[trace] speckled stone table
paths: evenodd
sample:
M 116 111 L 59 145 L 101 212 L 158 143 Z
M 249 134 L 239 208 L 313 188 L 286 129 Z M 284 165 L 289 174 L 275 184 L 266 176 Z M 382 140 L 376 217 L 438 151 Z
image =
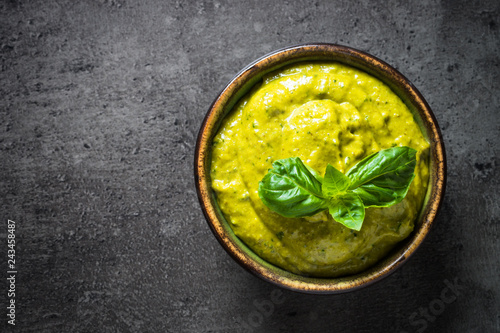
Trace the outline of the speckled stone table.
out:
M 500 140 L 500 3 L 496 1 L 285 1 L 221 1 L 97 0 L 1 1 L 0 5 L 0 145 L 1 237 L 0 332 L 500 332 L 500 221 L 498 160 Z M 357 292 L 328 296 L 304 295 L 280 289 L 247 273 L 227 255 L 213 236 L 199 208 L 193 180 L 193 151 L 198 130 L 209 104 L 228 81 L 246 64 L 274 49 L 305 42 L 334 42 L 369 52 L 396 67 L 416 85 L 433 109 L 445 139 L 448 161 L 447 194 L 434 229 L 419 250 L 399 271 L 382 281 Z M 15 233 L 15 284 L 7 280 L 9 229 Z M 8 325 L 8 305 L 15 299 L 15 326 Z M 15 229 L 8 228 L 8 220 L 15 221 Z M 15 297 L 7 293 L 14 284 Z

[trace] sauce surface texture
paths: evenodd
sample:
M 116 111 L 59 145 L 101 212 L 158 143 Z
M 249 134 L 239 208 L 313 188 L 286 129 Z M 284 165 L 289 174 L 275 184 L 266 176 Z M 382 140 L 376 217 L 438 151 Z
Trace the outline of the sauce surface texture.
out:
M 294 65 L 268 75 L 238 103 L 224 120 L 213 142 L 211 169 L 212 186 L 223 214 L 237 236 L 263 259 L 293 273 L 321 277 L 334 277 L 357 273 L 369 267 L 385 256 L 392 247 L 410 234 L 423 203 L 429 178 L 428 156 L 429 146 L 408 108 L 391 89 L 377 79 L 357 69 L 338 63 L 306 63 Z M 258 185 L 275 160 L 299 156 L 302 161 L 323 175 L 328 163 L 344 173 L 366 156 L 392 146 L 408 146 L 417 150 L 416 176 L 404 200 L 399 204 L 386 208 L 367 208 L 364 222 L 360 232 L 351 230 L 336 222 L 324 212 L 311 218 L 286 218 L 270 211 L 258 197 Z

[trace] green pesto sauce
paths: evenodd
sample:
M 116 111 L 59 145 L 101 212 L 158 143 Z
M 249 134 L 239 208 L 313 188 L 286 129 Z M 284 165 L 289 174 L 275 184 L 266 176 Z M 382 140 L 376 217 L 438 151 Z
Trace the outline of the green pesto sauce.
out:
M 392 247 L 410 234 L 423 203 L 429 177 L 428 157 L 429 145 L 405 104 L 381 81 L 359 70 L 337 63 L 305 63 L 289 67 L 269 75 L 237 104 L 223 122 L 213 142 L 211 170 L 212 186 L 221 209 L 236 235 L 262 258 L 291 272 L 308 276 L 333 277 L 357 273 L 369 267 L 385 256 Z M 386 208 L 368 208 L 362 229 L 358 232 L 347 228 L 333 220 L 328 214 L 322 213 L 311 218 L 285 218 L 271 211 L 263 204 L 258 195 L 258 184 L 277 159 L 297 157 L 323 175 L 328 163 L 344 173 L 363 158 L 380 150 L 396 146 L 408 146 L 417 150 L 416 176 L 405 199 L 399 204 Z

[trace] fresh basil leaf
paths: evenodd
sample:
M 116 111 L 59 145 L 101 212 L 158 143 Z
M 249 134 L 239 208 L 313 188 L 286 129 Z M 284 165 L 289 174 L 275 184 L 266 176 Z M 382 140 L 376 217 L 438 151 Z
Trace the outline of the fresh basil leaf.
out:
M 265 205 L 273 211 L 285 217 L 298 217 L 311 216 L 327 208 L 328 203 L 322 192 L 322 184 L 310 171 L 302 161 L 297 157 L 274 161 L 273 166 L 259 184 L 258 194 Z
M 352 192 L 348 192 L 339 195 L 333 198 L 330 203 L 329 208 L 330 213 L 336 221 L 351 229 L 359 231 L 361 228 L 365 215 L 365 207 L 360 197 L 356 194 Z
M 400 202 L 408 192 L 409 187 L 415 176 L 414 172 L 416 164 L 416 150 L 409 147 L 396 147 L 388 149 L 382 150 L 367 157 L 350 169 L 346 174 L 350 181 L 350 185 L 348 189 L 359 195 L 366 207 L 386 207 Z
M 332 166 L 333 165 L 328 164 L 325 173 L 322 189 L 323 194 L 328 197 L 331 197 L 345 191 L 349 186 L 350 182 L 349 178 L 340 171 Z
M 304 162 L 304 165 L 315 178 L 322 184 L 323 184 L 323 178 L 317 171 L 310 167 L 306 164 Z
M 405 197 L 409 187 L 403 189 L 395 190 L 393 189 L 380 187 L 372 184 L 368 184 L 359 187 L 351 191 L 359 195 L 363 202 L 366 207 L 388 207 L 398 203 Z

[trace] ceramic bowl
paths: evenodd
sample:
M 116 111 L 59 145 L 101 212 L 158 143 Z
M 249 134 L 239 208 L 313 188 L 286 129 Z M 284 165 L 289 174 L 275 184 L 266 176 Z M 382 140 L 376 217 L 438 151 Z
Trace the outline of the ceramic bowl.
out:
M 426 236 L 434 222 L 444 195 L 446 180 L 446 165 L 443 141 L 437 122 L 428 104 L 412 83 L 396 70 L 384 62 L 369 54 L 344 46 L 329 44 L 308 44 L 290 47 L 273 52 L 251 63 L 238 73 L 221 92 L 210 107 L 202 123 L 196 145 L 194 171 L 199 201 L 207 221 L 217 239 L 226 251 L 241 265 L 252 273 L 279 286 L 296 291 L 321 294 L 331 294 L 351 291 L 371 284 L 391 274 L 406 261 L 415 252 Z M 430 144 L 430 182 L 424 205 L 411 235 L 396 246 L 386 257 L 370 268 L 358 274 L 336 278 L 320 278 L 306 277 L 288 272 L 260 258 L 235 235 L 220 210 L 210 184 L 211 143 L 223 119 L 239 99 L 243 96 L 268 73 L 288 65 L 298 62 L 317 61 L 336 61 L 362 70 L 377 78 L 386 84 L 399 96 L 412 112 L 424 135 Z

